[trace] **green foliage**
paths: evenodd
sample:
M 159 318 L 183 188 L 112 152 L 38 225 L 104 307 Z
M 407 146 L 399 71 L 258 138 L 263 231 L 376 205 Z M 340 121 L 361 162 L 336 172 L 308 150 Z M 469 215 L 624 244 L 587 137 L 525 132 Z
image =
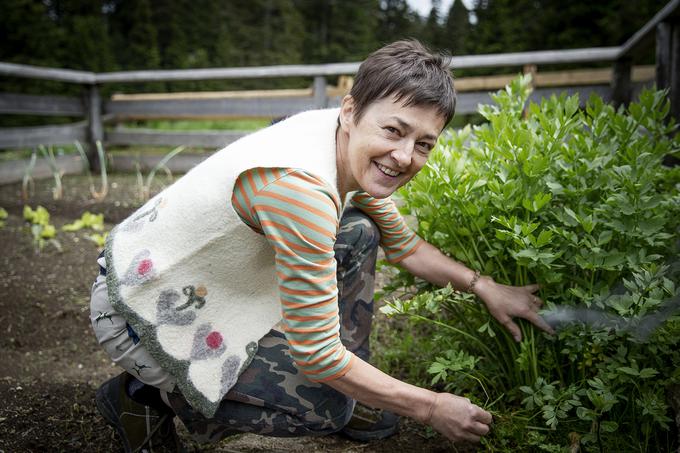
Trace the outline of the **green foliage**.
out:
M 8 215 L 7 211 L 4 208 L 0 207 L 0 228 L 4 227 L 5 222 L 3 222 L 7 219 Z
M 680 172 L 661 166 L 663 155 L 679 152 L 680 139 L 671 137 L 676 125 L 668 119 L 669 105 L 663 92 L 643 91 L 638 102 L 618 111 L 594 95 L 580 111 L 578 98 L 563 95 L 527 105 L 530 78 L 521 76 L 493 96 L 494 104 L 479 107 L 488 123 L 450 133 L 441 139 L 427 166 L 402 191 L 405 212 L 418 218 L 419 235 L 450 255 L 506 284 L 521 285 L 538 282 L 542 285 L 540 296 L 550 305 L 590 306 L 632 321 L 656 310 L 667 300 L 678 296 L 674 266 L 680 222 Z M 624 445 L 639 445 L 641 450 L 665 447 L 668 441 L 669 410 L 662 396 L 666 385 L 680 380 L 680 319 L 672 317 L 643 342 L 630 331 L 579 326 L 566 327 L 553 338 L 522 322 L 523 341 L 518 345 L 476 300 L 448 289 L 432 290 L 401 272 L 392 287 L 420 289 L 414 298 L 392 301 L 382 310 L 389 315 L 401 314 L 433 326 L 438 344 L 431 356 L 429 370 L 438 386 L 461 393 L 488 393 L 487 400 L 499 401 L 504 410 L 524 410 L 533 417 L 539 414 L 545 427 L 560 432 L 564 443 L 568 432 L 577 433 L 582 444 L 609 445 L 607 450 L 618 451 Z M 494 449 L 506 444 L 496 437 Z M 550 435 L 540 442 L 555 442 Z
M 68 232 L 75 232 L 84 229 L 89 229 L 96 232 L 85 236 L 88 240 L 93 242 L 100 250 L 104 248 L 106 239 L 108 232 L 104 232 L 104 214 L 93 214 L 87 211 L 80 218 L 69 224 L 63 225 L 62 230 Z
M 64 225 L 62 228 L 63 231 L 71 232 L 78 231 L 84 228 L 88 228 L 97 231 L 102 231 L 104 228 L 104 218 L 103 214 L 93 214 L 87 211 L 82 214 L 81 218 L 77 220 L 72 223 Z
M 86 236 L 88 240 L 92 241 L 97 247 L 100 251 L 101 250 L 105 247 L 106 239 L 108 235 L 108 231 L 103 233 L 96 233 Z
M 56 238 L 57 230 L 50 222 L 50 213 L 43 207 L 38 205 L 34 211 L 30 206 L 26 205 L 23 210 L 23 216 L 30 226 L 30 230 L 36 250 L 36 252 L 41 252 L 46 244 L 51 244 L 61 252 L 61 244 Z

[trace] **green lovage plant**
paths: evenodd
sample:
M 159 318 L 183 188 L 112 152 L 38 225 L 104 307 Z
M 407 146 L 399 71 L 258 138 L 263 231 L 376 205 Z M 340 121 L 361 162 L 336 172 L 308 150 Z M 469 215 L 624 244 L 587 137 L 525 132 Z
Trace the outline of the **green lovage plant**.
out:
M 466 394 L 497 415 L 496 429 L 484 441 L 489 451 L 514 451 L 532 446 L 550 452 L 581 446 L 589 451 L 668 451 L 678 443 L 671 429 L 672 414 L 666 399 L 666 389 L 680 381 L 680 316 L 672 315 L 651 332 L 637 336 L 636 325 L 643 316 L 657 312 L 678 297 L 678 229 L 680 225 L 680 170 L 662 166 L 664 155 L 677 154 L 680 144 L 664 91 L 643 90 L 636 103 L 617 109 L 593 95 L 582 110 L 578 96 L 553 96 L 538 103 L 529 102 L 530 77 L 522 75 L 492 97 L 495 103 L 478 108 L 487 123 L 446 133 L 420 174 L 399 192 L 404 201 L 403 212 L 417 218 L 419 235 L 451 256 L 507 285 L 541 284 L 539 295 L 549 308 L 559 306 L 591 308 L 621 321 L 614 326 L 574 324 L 562 325 L 553 337 L 522 321 L 523 340 L 517 344 L 474 297 L 449 288 L 435 289 L 400 271 L 388 288 L 407 295 L 387 303 L 382 310 L 390 316 L 403 315 L 428 325 L 427 348 L 431 384 L 443 390 Z

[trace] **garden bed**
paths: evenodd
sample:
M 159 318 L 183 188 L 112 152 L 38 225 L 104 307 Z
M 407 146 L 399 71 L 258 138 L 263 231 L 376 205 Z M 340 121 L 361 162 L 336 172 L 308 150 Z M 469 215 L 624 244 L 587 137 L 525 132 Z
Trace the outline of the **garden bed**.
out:
M 0 401 L 0 452 L 39 451 L 116 451 L 121 449 L 117 438 L 96 411 L 94 403 L 95 390 L 103 381 L 119 373 L 120 369 L 114 366 L 96 342 L 89 323 L 89 290 L 98 270 L 96 263 L 98 248 L 87 236 L 92 233 L 83 229 L 74 233 L 60 231 L 62 226 L 80 218 L 85 211 L 104 215 L 106 231 L 122 220 L 139 205 L 134 175 L 112 175 L 109 195 L 101 202 L 94 202 L 90 196 L 87 178 L 80 176 L 67 176 L 64 181 L 64 198 L 58 201 L 52 199 L 51 180 L 36 181 L 35 193 L 27 203 L 33 208 L 40 204 L 49 211 L 62 251 L 47 243 L 39 254 L 35 249 L 31 233 L 24 220 L 20 184 L 0 186 L 0 204 L 9 214 L 0 232 L 3 253 L 0 259 L 0 330 Z M 359 444 L 335 435 L 319 438 L 277 439 L 251 435 L 234 436 L 216 445 L 202 448 L 192 443 L 180 426 L 180 433 L 190 450 L 244 452 L 269 451 L 345 451 L 378 452 L 449 451 L 453 446 L 442 437 L 429 435 L 421 425 L 406 421 L 399 435 L 385 441 Z M 384 323 L 384 317 L 378 316 L 378 323 Z

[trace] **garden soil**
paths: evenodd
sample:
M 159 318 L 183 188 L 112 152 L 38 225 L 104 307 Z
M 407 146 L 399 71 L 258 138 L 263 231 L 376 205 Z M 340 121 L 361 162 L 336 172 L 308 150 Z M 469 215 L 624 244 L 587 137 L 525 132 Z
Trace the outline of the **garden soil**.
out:
M 105 380 L 122 372 L 107 357 L 95 341 L 89 322 L 89 290 L 98 271 L 96 259 L 99 252 L 95 243 L 87 239 L 92 231 L 58 232 L 61 251 L 51 244 L 37 251 L 22 215 L 23 207 L 20 184 L 0 186 L 0 205 L 10 213 L 0 231 L 0 426 L 0 453 L 65 451 L 114 452 L 122 450 L 114 432 L 98 414 L 94 402 L 95 389 Z M 234 436 L 214 445 L 200 445 L 193 442 L 178 421 L 178 430 L 189 451 L 224 452 L 327 452 L 421 452 L 462 451 L 441 436 L 433 435 L 415 422 L 404 420 L 399 435 L 386 440 L 363 444 L 350 441 L 338 435 L 317 438 L 277 439 L 248 434 Z M 58 228 L 79 218 L 86 211 L 104 214 L 107 231 L 125 218 L 139 205 L 134 176 L 113 175 L 108 196 L 101 202 L 93 202 L 86 177 L 66 176 L 62 200 L 53 201 L 51 180 L 37 181 L 34 192 L 26 203 L 33 208 L 41 204 L 50 212 L 52 224 Z M 376 322 L 387 322 L 379 316 Z

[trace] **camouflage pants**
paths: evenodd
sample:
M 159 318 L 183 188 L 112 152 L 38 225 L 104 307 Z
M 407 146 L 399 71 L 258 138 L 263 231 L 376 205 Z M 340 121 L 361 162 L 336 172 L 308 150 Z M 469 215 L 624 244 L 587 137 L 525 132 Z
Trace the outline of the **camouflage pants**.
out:
M 179 393 L 168 393 L 168 399 L 176 413 L 196 440 L 203 442 L 213 442 L 233 434 L 246 432 L 279 437 L 291 437 L 328 434 L 340 430 L 351 418 L 355 401 L 326 385 L 311 382 L 296 368 L 290 355 L 287 341 L 282 333 L 273 330 L 260 340 L 258 351 L 250 365 L 222 401 L 214 418 L 207 419 L 189 405 Z M 373 313 L 374 277 L 380 231 L 367 216 L 354 207 L 344 211 L 335 247 L 341 324 L 341 340 L 348 349 L 366 361 L 369 357 L 369 337 Z

